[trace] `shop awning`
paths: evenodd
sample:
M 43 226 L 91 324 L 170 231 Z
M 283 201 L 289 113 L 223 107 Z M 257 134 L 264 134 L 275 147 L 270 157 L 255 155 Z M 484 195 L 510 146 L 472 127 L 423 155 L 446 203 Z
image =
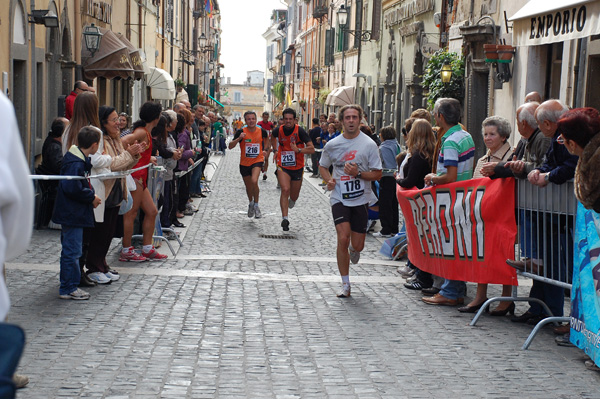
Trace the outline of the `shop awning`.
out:
M 325 105 L 332 106 L 343 106 L 349 104 L 354 104 L 354 86 L 342 86 L 335 89 L 328 95 L 326 100 Z
M 520 46 L 525 46 L 547 44 L 588 37 L 592 35 L 600 34 L 600 0 L 531 0 L 508 20 L 513 22 L 513 45 Z
M 225 108 L 225 106 L 209 94 L 207 94 L 210 99 L 212 100 L 217 104 L 223 108 Z
M 164 70 L 159 68 L 149 67 L 150 72 L 146 78 L 147 86 L 151 88 L 151 98 L 159 100 L 174 100 L 176 97 L 176 90 L 174 81 L 170 74 Z
M 124 43 L 127 48 L 129 52 L 130 61 L 133 67 L 134 71 L 134 80 L 141 80 L 145 74 L 144 67 L 144 62 L 141 56 L 141 49 L 137 48 L 124 36 L 120 33 L 117 33 L 117 37 Z
M 101 34 L 103 34 L 99 50 L 92 56 L 83 43 L 82 48 L 83 69 L 85 78 L 90 80 L 99 77 L 103 77 L 107 79 L 119 78 L 124 79 L 134 79 L 135 73 L 129 54 L 130 52 L 126 45 L 122 42 L 114 32 L 100 27 Z

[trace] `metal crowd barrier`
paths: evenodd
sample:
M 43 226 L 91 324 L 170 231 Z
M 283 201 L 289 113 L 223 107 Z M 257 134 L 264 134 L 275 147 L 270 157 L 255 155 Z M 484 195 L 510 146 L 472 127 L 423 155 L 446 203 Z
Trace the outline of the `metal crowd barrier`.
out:
M 525 179 L 516 179 L 516 215 L 518 234 L 518 240 L 515 259 L 525 261 L 524 267 L 516 272 L 525 277 L 565 289 L 571 289 L 573 265 L 573 235 L 577 204 L 572 180 L 560 185 L 550 183 L 545 187 L 541 188 L 530 183 Z M 473 327 L 490 304 L 494 302 L 509 301 L 517 302 L 522 301 L 538 303 L 549 317 L 542 319 L 536 326 L 530 334 L 522 348 L 526 350 L 541 328 L 548 323 L 569 322 L 571 317 L 555 317 L 545 302 L 537 298 L 523 297 L 517 296 L 517 288 L 515 285 L 511 297 L 495 297 L 487 300 L 469 324 Z

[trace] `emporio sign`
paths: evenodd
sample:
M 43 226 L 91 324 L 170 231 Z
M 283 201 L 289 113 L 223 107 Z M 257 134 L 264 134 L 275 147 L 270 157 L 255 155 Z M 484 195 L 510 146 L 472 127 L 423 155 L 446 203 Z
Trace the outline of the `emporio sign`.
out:
M 584 4 L 577 4 L 557 9 L 544 9 L 544 3 L 539 0 L 531 0 L 532 5 L 528 4 L 509 19 L 514 21 L 514 43 L 518 46 L 540 45 L 582 38 L 600 34 L 600 1 L 582 2 Z
M 414 0 L 405 2 L 393 9 L 384 15 L 384 23 L 386 28 L 396 25 L 406 20 L 418 15 L 434 10 L 435 4 L 435 0 Z

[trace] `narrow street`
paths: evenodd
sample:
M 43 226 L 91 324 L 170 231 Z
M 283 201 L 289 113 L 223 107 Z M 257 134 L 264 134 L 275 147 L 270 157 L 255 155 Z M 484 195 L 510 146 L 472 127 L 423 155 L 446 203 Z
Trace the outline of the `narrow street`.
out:
M 321 188 L 305 179 L 299 201 L 291 212 L 288 239 L 281 238 L 279 195 L 271 164 L 268 180 L 260 182 L 263 219 L 247 219 L 247 201 L 238 168 L 238 149 L 221 158 L 211 183 L 212 194 L 197 202 L 199 211 L 192 217 L 186 218 L 183 244 L 167 262 L 118 263 L 119 243 L 115 239 L 107 261 L 121 274 L 121 279 L 109 285 L 90 288 L 90 301 L 65 301 L 58 299 L 60 232 L 52 230 L 35 231 L 29 251 L 7 265 L 7 282 L 12 303 L 8 321 L 24 327 L 28 339 L 18 372 L 30 377 L 29 385 L 18 392 L 17 398 L 344 398 L 599 398 L 600 374 L 584 369 L 582 350 L 556 346 L 551 329 L 544 329 L 526 352 L 520 348 L 533 326 L 511 323 L 508 317 L 483 317 L 475 328 L 467 326 L 472 317 L 448 307 L 431 307 L 421 302 L 419 292 L 405 289 L 395 268 L 403 263 L 387 261 L 378 253 L 382 242 L 369 235 L 359 264 L 351 267 L 352 298 L 343 300 L 334 295 L 341 285 L 335 260 L 336 239 L 328 199 Z M 499 294 L 499 286 L 490 286 L 490 297 Z M 517 314 L 525 312 L 526 304 L 517 304 Z M 531 282 L 522 279 L 524 293 Z M 469 295 L 473 296 L 475 284 L 469 284 Z M 160 252 L 169 253 L 164 244 Z

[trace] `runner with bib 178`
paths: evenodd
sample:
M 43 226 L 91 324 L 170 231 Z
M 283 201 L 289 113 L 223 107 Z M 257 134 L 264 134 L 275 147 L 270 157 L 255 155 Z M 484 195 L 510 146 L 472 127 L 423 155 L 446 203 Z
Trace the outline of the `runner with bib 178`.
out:
M 283 124 L 272 131 L 271 144 L 273 148 L 277 147 L 277 167 L 276 174 L 281 188 L 280 203 L 282 214 L 282 221 L 281 225 L 284 231 L 289 231 L 288 209 L 292 209 L 298 199 L 303 179 L 303 172 L 305 164 L 304 155 L 314 153 L 315 149 L 307 132 L 296 124 L 296 113 L 292 108 L 288 108 L 283 111 Z
M 247 216 L 250 218 L 261 218 L 262 214 L 258 204 L 259 200 L 259 189 L 258 180 L 265 160 L 268 156 L 270 148 L 267 131 L 257 126 L 257 114 L 253 111 L 245 111 L 244 118 L 247 126 L 237 131 L 232 141 L 228 144 L 228 148 L 232 149 L 239 143 L 241 151 L 240 162 L 240 170 L 246 189 L 249 202 Z
M 337 235 L 337 262 L 343 285 L 338 297 L 345 298 L 351 296 L 351 288 L 349 278 L 349 265 L 351 260 L 353 264 L 358 263 L 367 232 L 368 216 L 368 204 L 377 200 L 371 188 L 371 182 L 380 179 L 382 175 L 382 165 L 377 146 L 372 139 L 360 131 L 360 122 L 363 116 L 363 109 L 358 105 L 345 105 L 339 112 L 339 119 L 343 126 L 343 134 L 329 141 L 324 148 L 319 165 L 320 174 L 327 183 L 327 189 L 332 191 L 331 198 L 332 212 Z M 333 164 L 333 177 L 329 172 L 329 168 Z

